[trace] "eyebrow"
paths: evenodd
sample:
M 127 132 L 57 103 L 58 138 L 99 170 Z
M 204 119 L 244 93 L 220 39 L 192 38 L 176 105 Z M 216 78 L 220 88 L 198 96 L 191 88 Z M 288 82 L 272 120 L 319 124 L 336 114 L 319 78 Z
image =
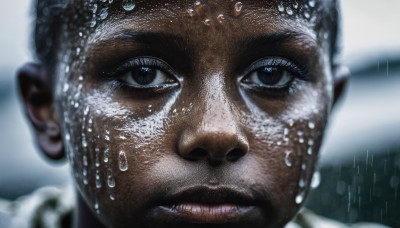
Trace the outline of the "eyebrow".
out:
M 188 70 L 188 67 L 191 67 L 190 60 L 189 56 L 193 56 L 194 52 L 189 43 L 189 42 L 182 37 L 166 33 L 150 32 L 121 31 L 122 32 L 114 36 L 113 40 L 125 41 L 126 42 L 138 44 L 145 47 L 147 49 L 159 52 L 158 53 L 169 58 L 167 59 L 176 66 L 186 66 L 184 70 Z M 177 55 L 181 58 L 176 58 Z
M 309 35 L 308 35 L 304 33 L 293 31 L 285 31 L 281 32 L 277 32 L 269 34 L 263 34 L 259 36 L 255 37 L 251 37 L 247 38 L 240 43 L 245 46 L 247 48 L 255 48 L 266 45 L 269 46 L 280 43 L 284 43 L 292 40 L 292 41 L 305 43 L 311 47 L 315 47 L 316 45 L 316 40 Z

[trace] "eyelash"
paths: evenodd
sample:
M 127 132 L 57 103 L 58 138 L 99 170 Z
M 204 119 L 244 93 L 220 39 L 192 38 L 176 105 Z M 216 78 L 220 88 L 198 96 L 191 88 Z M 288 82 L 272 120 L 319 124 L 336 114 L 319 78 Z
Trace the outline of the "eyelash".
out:
M 168 76 L 172 78 L 178 82 L 178 78 L 173 75 L 177 75 L 167 63 L 160 59 L 153 57 L 138 57 L 136 58 L 130 59 L 124 62 L 105 76 L 107 81 L 111 82 L 110 89 L 117 90 L 126 87 L 131 87 L 121 80 L 119 79 L 121 75 L 127 73 L 133 69 L 137 67 L 147 67 L 154 68 L 161 71 L 165 72 Z M 163 88 L 139 88 L 144 92 L 151 92 L 151 90 L 159 90 Z
M 309 73 L 306 67 L 300 64 L 293 63 L 293 62 L 285 58 L 281 57 L 269 57 L 257 61 L 252 64 L 247 68 L 239 79 L 239 82 L 243 82 L 243 80 L 254 72 L 258 70 L 263 67 L 275 67 L 280 68 L 290 73 L 294 78 L 289 86 L 280 88 L 269 88 L 258 86 L 257 85 L 255 89 L 261 92 L 268 92 L 273 91 L 279 93 L 276 95 L 283 95 L 290 92 L 295 91 L 299 84 L 299 80 L 304 81 L 310 81 Z M 245 86 L 245 87 L 254 89 L 254 86 Z

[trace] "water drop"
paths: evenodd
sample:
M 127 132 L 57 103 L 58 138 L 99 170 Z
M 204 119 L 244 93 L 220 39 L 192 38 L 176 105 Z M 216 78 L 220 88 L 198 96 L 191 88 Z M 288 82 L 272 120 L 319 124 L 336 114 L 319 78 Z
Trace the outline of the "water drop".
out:
M 315 124 L 313 122 L 309 122 L 308 125 L 309 129 L 314 129 L 315 128 Z
M 298 9 L 299 5 L 297 1 L 296 0 L 293 4 L 293 8 L 296 9 Z
M 305 196 L 305 192 L 303 191 L 296 196 L 295 201 L 297 204 L 301 204 L 304 200 Z
M 84 166 L 88 166 L 88 160 L 86 155 L 84 155 L 83 158 L 83 164 Z
M 78 37 L 80 37 L 84 36 L 83 35 L 82 31 L 81 33 L 80 31 L 78 35 L 80 36 Z
M 103 8 L 100 12 L 100 19 L 102 20 L 106 19 L 109 13 L 108 12 L 108 8 Z
M 293 15 L 294 12 L 293 11 L 291 7 L 289 5 L 286 9 L 286 13 L 289 15 Z
M 115 181 L 115 180 L 112 175 L 112 170 L 110 169 L 108 169 L 108 172 L 107 183 L 110 188 L 114 188 L 116 184 Z
M 219 14 L 217 17 L 217 21 L 221 24 L 223 24 L 225 19 L 224 15 L 223 14 Z
M 109 4 L 113 3 L 113 0 L 109 0 Z
M 316 0 L 309 0 L 308 4 L 311 8 L 315 7 L 316 3 Z
M 101 213 L 100 212 L 99 207 L 99 203 L 98 205 L 97 199 L 94 205 L 94 208 L 97 214 Z
M 82 146 L 85 148 L 87 148 L 88 144 L 86 138 L 83 138 L 82 141 Z
M 95 16 L 93 17 L 92 18 L 90 22 L 90 27 L 92 28 L 96 26 L 97 22 Z
M 123 3 L 123 7 L 125 11 L 132 11 L 135 7 L 136 6 L 134 2 L 131 0 L 124 0 Z
M 69 89 L 69 84 L 65 83 L 63 87 L 63 92 L 66 93 Z
M 109 197 L 113 202 L 115 200 L 115 196 L 110 193 Z
M 195 11 L 191 8 L 189 8 L 188 10 L 187 8 L 187 12 L 191 18 L 192 17 L 195 15 Z
M 96 188 L 99 189 L 102 187 L 100 176 L 98 169 L 96 172 L 95 183 L 96 181 Z
M 234 15 L 235 17 L 239 16 L 242 12 L 243 4 L 242 2 L 237 2 L 234 6 Z
M 307 150 L 307 154 L 310 155 L 312 155 L 312 147 L 309 147 Z
M 105 149 L 104 154 L 103 160 L 106 164 L 109 160 L 109 149 L 107 149 L 109 148 Z
M 77 101 L 74 105 L 75 108 L 79 108 L 79 103 Z
M 310 13 L 307 11 L 306 10 L 303 14 L 306 19 L 309 19 L 310 17 Z
M 94 5 L 91 5 L 90 9 L 94 15 L 97 11 L 98 5 L 96 4 L 92 4 Z
M 306 184 L 305 180 L 302 178 L 299 180 L 299 186 L 300 188 L 304 188 Z
M 320 185 L 321 180 L 321 176 L 319 171 L 315 171 L 317 172 L 314 172 L 311 182 L 311 188 L 315 189 L 316 188 Z
M 299 138 L 299 143 L 302 144 L 304 143 L 304 138 L 302 137 Z
M 65 71 L 65 73 L 68 73 L 70 69 L 69 66 L 66 66 Z
M 291 156 L 292 158 L 292 153 L 290 151 L 286 151 L 285 154 L 286 154 L 285 156 L 285 160 L 284 158 L 285 163 L 288 167 L 292 167 L 293 166 L 293 162 Z
M 280 12 L 284 12 L 285 10 L 285 6 L 284 8 L 283 2 L 280 2 L 278 5 L 278 11 Z
M 127 171 L 128 169 L 128 163 L 125 152 L 124 151 L 120 151 L 119 154 L 119 169 L 122 171 Z
M 203 23 L 207 26 L 210 26 L 211 24 L 211 20 L 209 19 L 205 19 Z
M 311 146 L 315 145 L 314 144 L 314 140 L 313 139 L 309 139 L 308 141 L 308 145 Z
M 301 166 L 301 168 L 304 172 L 305 171 L 307 167 L 305 163 L 304 162 Z

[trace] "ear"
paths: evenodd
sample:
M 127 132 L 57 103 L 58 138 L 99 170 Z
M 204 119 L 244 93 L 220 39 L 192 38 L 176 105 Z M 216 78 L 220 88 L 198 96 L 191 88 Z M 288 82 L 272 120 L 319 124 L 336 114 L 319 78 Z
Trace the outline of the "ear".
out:
M 348 79 L 351 73 L 347 66 L 339 65 L 341 66 L 335 66 L 333 69 L 333 74 L 334 92 L 334 96 L 333 105 L 334 105 L 339 101 L 343 94 L 347 85 Z
M 53 160 L 57 160 L 61 159 L 65 156 L 60 127 L 55 115 L 53 107 L 53 101 L 52 86 L 44 67 L 38 64 L 28 63 L 21 68 L 17 74 L 17 78 L 21 96 L 24 106 L 25 112 L 33 127 L 36 140 L 40 148 L 45 155 Z

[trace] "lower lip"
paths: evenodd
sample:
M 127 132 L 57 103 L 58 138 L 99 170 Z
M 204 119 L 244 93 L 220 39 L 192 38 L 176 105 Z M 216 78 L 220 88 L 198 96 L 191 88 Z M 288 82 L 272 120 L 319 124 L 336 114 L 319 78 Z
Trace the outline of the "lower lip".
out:
M 213 205 L 194 203 L 182 203 L 176 205 L 166 206 L 162 206 L 157 209 L 161 209 L 161 213 L 163 214 L 175 217 L 175 218 L 185 222 L 194 223 L 210 223 L 214 224 L 231 222 L 237 220 L 244 216 L 256 208 L 253 206 L 241 206 L 233 204 L 219 204 Z

